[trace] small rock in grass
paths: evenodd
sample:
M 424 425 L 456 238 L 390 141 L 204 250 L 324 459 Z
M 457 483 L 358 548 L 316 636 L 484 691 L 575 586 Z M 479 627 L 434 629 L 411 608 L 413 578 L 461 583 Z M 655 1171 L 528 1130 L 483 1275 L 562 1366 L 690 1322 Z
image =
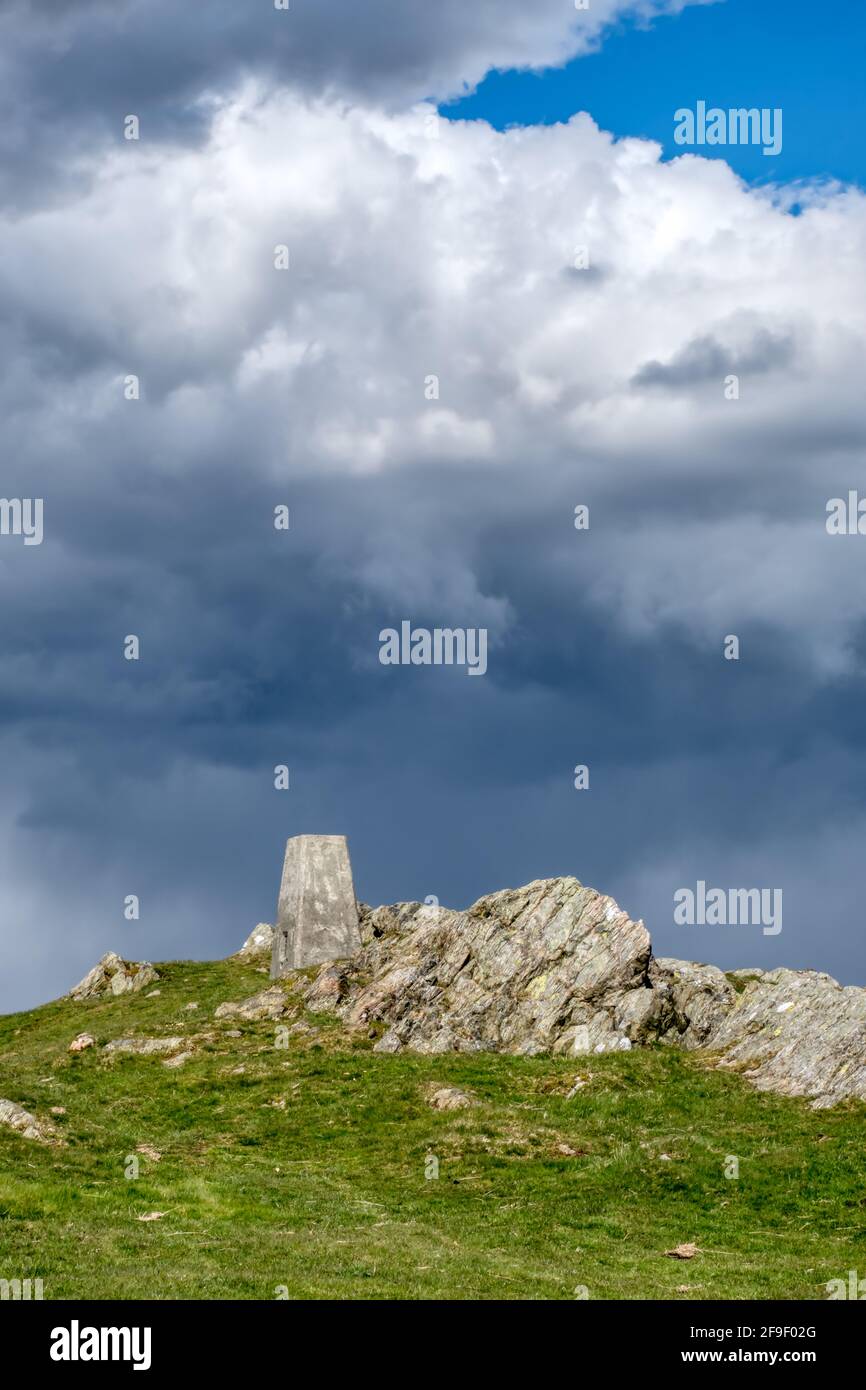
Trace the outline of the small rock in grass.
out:
M 193 1055 L 192 1051 L 185 1051 L 163 1061 L 162 1066 L 169 1068 L 178 1068 L 191 1059 Z
M 46 1143 L 56 1142 L 56 1131 L 49 1124 L 43 1124 L 21 1106 L 16 1103 L 6 1099 L 0 1099 L 0 1124 L 5 1124 L 26 1138 Z
M 277 1019 L 286 1012 L 286 1000 L 284 992 L 279 985 L 275 985 L 243 1001 L 227 1002 L 217 1007 L 214 1015 L 216 1019 L 235 1017 L 251 1021 L 266 1019 Z
M 72 1053 L 79 1053 L 95 1045 L 95 1039 L 90 1033 L 81 1033 L 70 1043 L 68 1051 Z
M 469 1107 L 474 1103 L 469 1095 L 457 1088 L 445 1087 L 437 1090 L 430 1095 L 429 1100 L 431 1107 L 438 1110 L 449 1111 Z

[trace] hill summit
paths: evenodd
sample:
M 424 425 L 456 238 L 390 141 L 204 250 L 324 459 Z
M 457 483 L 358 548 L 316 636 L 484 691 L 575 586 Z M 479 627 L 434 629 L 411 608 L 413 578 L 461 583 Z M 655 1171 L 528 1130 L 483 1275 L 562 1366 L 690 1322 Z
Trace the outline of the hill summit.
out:
M 162 1298 L 417 1297 L 591 1297 L 819 1297 L 855 1263 L 849 1230 L 862 1186 L 863 994 L 808 971 L 730 972 L 653 957 L 648 934 L 610 899 L 566 877 L 486 895 L 463 913 L 419 902 L 357 908 L 358 949 L 345 959 L 312 963 L 268 980 L 275 931 L 260 923 L 235 955 L 220 961 L 129 962 L 111 951 L 64 999 L 0 1020 L 0 1211 L 4 1240 L 3 1279 L 44 1279 L 45 1297 Z M 684 1248 L 692 1263 L 686 1280 L 671 1255 Z
M 371 1027 L 380 1032 L 373 1051 L 427 1053 L 493 1051 L 530 1055 L 546 1052 L 573 1057 L 659 1043 L 711 1053 L 717 1065 L 740 1071 L 759 1088 L 810 1098 L 817 1109 L 850 1097 L 866 1100 L 866 989 L 842 986 L 828 975 L 810 971 L 745 969 L 725 973 L 715 966 L 654 957 L 645 924 L 631 920 L 612 899 L 567 876 L 485 895 L 464 912 L 413 902 L 358 910 L 361 949 L 347 960 L 322 964 L 282 977 L 314 1012 L 332 1012 L 348 1030 Z M 263 957 L 271 945 L 266 926 L 257 930 Z

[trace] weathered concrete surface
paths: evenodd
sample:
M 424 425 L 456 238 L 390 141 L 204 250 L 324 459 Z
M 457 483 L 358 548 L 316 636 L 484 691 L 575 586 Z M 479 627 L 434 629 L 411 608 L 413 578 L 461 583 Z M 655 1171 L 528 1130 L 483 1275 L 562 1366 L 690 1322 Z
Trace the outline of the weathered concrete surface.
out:
M 302 835 L 287 840 L 272 954 L 271 977 L 277 979 L 292 970 L 354 956 L 361 948 L 357 910 L 347 844 L 344 836 Z

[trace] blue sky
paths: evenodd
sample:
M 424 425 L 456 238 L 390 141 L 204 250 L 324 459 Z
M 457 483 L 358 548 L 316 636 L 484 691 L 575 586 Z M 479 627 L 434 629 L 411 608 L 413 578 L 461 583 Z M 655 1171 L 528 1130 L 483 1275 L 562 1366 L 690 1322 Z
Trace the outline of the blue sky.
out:
M 708 106 L 783 108 L 784 144 L 781 154 L 771 158 L 748 146 L 706 149 L 700 153 L 725 160 L 745 178 L 764 182 L 829 177 L 866 185 L 866 83 L 862 69 L 866 50 L 866 5 L 857 0 L 821 5 L 809 0 L 723 0 L 717 4 L 689 7 L 677 16 L 659 18 L 646 28 L 624 18 L 612 27 L 598 52 L 575 59 L 562 68 L 535 72 L 491 72 L 472 94 L 441 108 L 451 118 L 484 119 L 502 130 L 511 125 L 562 122 L 578 111 L 588 111 L 601 127 L 619 136 L 637 135 L 660 141 L 668 158 L 684 152 L 673 144 L 674 112 L 704 99 Z

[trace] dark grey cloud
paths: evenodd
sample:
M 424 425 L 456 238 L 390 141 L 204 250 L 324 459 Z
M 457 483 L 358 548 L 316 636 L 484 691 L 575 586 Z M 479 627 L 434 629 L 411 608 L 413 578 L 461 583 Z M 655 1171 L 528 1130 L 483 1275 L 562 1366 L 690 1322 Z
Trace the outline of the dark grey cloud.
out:
M 514 0 L 478 0 L 469 8 L 454 0 L 442 0 L 436 5 L 407 5 L 398 0 L 373 0 L 363 7 L 350 0 L 291 0 L 288 9 L 278 11 L 273 0 L 254 0 L 242 7 L 225 0 L 194 0 L 180 7 L 169 0 L 79 0 L 51 10 L 35 0 L 3 0 L 0 16 L 13 62 L 55 78 L 56 100 L 95 107 L 132 94 L 149 103 L 196 99 L 202 91 L 219 89 L 240 72 L 262 71 L 290 85 L 320 91 L 331 86 L 346 95 L 408 100 L 452 94 L 497 67 L 540 67 L 560 63 L 596 44 L 606 25 L 625 16 L 644 20 L 677 12 L 698 0 L 597 0 L 585 11 L 557 0 L 537 0 L 531 7 Z
M 791 332 L 777 334 L 765 329 L 759 329 L 739 344 L 724 344 L 711 333 L 703 335 L 684 345 L 668 363 L 653 361 L 642 366 L 632 379 L 635 386 L 658 386 L 673 389 L 708 382 L 718 383 L 730 374 L 737 375 L 747 373 L 751 376 L 790 366 L 794 360 L 796 349 L 795 335 Z

